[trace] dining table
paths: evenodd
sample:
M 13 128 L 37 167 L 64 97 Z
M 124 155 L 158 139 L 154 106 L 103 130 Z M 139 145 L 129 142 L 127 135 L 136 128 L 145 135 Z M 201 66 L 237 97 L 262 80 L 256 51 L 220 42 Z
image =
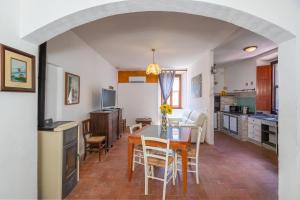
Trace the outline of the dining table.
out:
M 170 148 L 173 150 L 181 153 L 181 159 L 183 188 L 183 192 L 186 193 L 187 191 L 187 149 L 190 142 L 191 128 L 187 127 L 168 127 L 166 131 L 162 131 L 160 125 L 148 125 L 137 131 L 133 133 L 128 135 L 128 180 L 131 181 L 132 175 L 132 163 L 134 146 L 142 144 L 141 137 L 142 135 L 146 137 L 154 137 L 164 139 L 169 139 L 170 143 Z M 156 144 L 159 146 L 159 143 Z

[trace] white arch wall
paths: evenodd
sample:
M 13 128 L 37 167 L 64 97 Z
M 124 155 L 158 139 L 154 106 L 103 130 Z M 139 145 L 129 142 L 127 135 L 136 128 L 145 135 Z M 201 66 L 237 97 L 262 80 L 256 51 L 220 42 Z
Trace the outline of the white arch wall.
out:
M 294 37 L 292 33 L 296 31 L 295 26 L 296 22 L 288 20 L 293 18 L 296 12 L 296 8 L 292 0 L 277 0 L 275 5 L 271 0 L 262 1 L 258 0 L 247 1 L 233 0 L 229 1 L 225 0 L 187 0 L 154 0 L 91 0 L 87 1 L 77 0 L 67 0 L 63 1 L 57 0 L 46 1 L 32 0 L 27 1 L 21 1 L 21 7 L 24 14 L 21 19 L 21 36 L 34 43 L 39 44 L 57 35 L 77 26 L 103 17 L 130 12 L 149 11 L 167 11 L 180 12 L 206 16 L 223 20 L 248 29 L 269 38 L 278 43 Z M 279 13 L 274 14 L 274 10 L 282 11 L 283 9 L 290 11 L 279 17 Z M 273 9 L 268 9 L 271 5 Z M 285 31 L 284 28 L 290 32 Z

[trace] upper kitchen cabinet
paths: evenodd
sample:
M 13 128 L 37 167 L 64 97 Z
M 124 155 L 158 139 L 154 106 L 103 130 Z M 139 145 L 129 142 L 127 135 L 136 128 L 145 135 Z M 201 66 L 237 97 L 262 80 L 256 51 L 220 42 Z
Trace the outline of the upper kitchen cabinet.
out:
M 261 111 L 271 111 L 272 105 L 272 66 L 270 65 L 266 65 L 264 66 L 258 66 L 256 69 L 256 110 Z

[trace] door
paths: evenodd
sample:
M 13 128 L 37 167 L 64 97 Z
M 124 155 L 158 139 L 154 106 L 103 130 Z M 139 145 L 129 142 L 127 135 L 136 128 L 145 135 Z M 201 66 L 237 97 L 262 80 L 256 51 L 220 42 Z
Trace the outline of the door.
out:
M 230 132 L 237 134 L 238 134 L 238 117 L 232 116 L 230 116 L 230 123 L 229 124 L 230 128 Z
M 257 110 L 266 111 L 271 111 L 272 103 L 272 67 L 271 65 L 267 65 L 265 66 L 258 66 L 256 72 L 256 79 L 257 77 L 256 86 L 256 108 Z
M 223 128 L 229 130 L 229 115 L 227 115 L 223 114 Z

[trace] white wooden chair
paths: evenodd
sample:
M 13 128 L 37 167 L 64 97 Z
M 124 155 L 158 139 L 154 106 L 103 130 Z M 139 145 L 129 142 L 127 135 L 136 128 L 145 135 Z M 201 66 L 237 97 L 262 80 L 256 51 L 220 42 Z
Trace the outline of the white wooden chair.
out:
M 170 151 L 170 142 L 169 140 L 151 137 L 146 137 L 142 136 L 142 142 L 144 157 L 145 180 L 145 195 L 148 195 L 148 180 L 149 178 L 161 181 L 163 181 L 163 200 L 165 200 L 166 192 L 166 186 L 168 182 L 172 179 L 173 181 L 173 185 L 175 185 L 175 165 L 176 165 L 173 151 Z M 154 176 L 153 169 L 154 165 L 156 167 L 164 168 L 164 176 L 163 178 L 157 177 Z M 154 146 L 153 143 L 160 144 L 161 147 Z
M 196 183 L 199 184 L 199 153 L 201 141 L 202 128 L 200 127 L 198 127 L 198 133 L 197 138 L 196 145 L 192 144 L 188 147 L 187 153 L 188 159 L 188 166 L 190 166 L 195 169 L 188 169 L 188 173 L 189 172 L 195 173 L 196 177 Z M 179 166 L 177 165 L 181 165 L 181 157 L 180 152 L 177 152 L 175 155 L 176 169 L 176 173 L 175 177 L 176 179 L 177 171 L 181 171 L 181 169 L 177 167 Z
M 142 145 L 137 145 L 134 147 L 133 156 L 132 171 L 136 170 L 135 169 L 135 164 L 137 164 L 144 165 L 143 158 L 144 158 L 143 156 L 143 152 Z M 135 124 L 129 127 L 130 133 L 131 134 L 132 134 L 137 130 L 138 130 L 142 129 L 142 125 L 140 122 L 139 124 Z

